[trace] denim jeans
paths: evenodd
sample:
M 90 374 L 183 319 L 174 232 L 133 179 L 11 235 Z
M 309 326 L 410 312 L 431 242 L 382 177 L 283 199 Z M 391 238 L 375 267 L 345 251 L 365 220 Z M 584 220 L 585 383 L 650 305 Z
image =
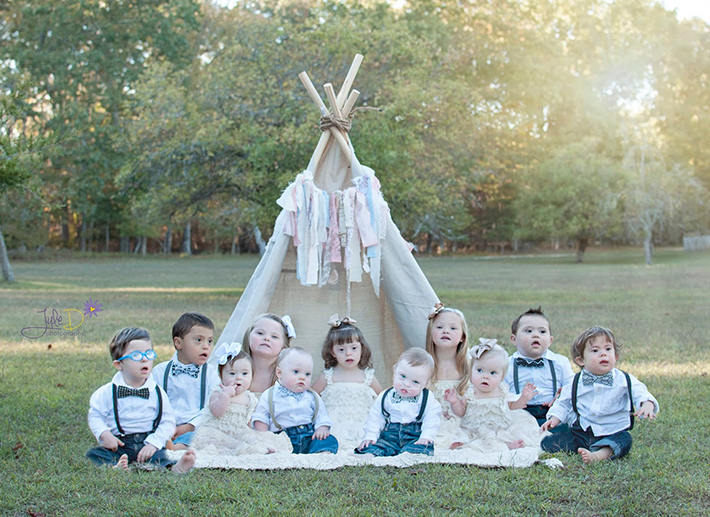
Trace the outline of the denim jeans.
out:
M 593 433 L 591 427 L 586 430 L 581 429 L 578 422 L 569 427 L 568 431 L 551 435 L 546 437 L 542 440 L 541 447 L 545 452 L 576 452 L 579 447 L 584 448 L 594 452 L 606 446 L 611 448 L 613 453 L 610 459 L 620 458 L 628 454 L 631 448 L 632 442 L 632 438 L 629 432 L 625 430 L 610 435 L 597 437 Z
M 175 438 L 173 441 L 174 444 L 180 444 L 189 445 L 192 441 L 194 435 L 194 431 L 190 431 L 190 432 L 185 433 Z
M 335 454 L 338 450 L 338 441 L 334 436 L 330 435 L 322 440 L 313 438 L 315 431 L 314 425 L 311 423 L 283 429 L 289 438 L 292 444 L 294 454 L 309 454 L 325 452 L 329 452 Z
M 86 457 L 95 464 L 100 465 L 115 465 L 123 454 L 127 455 L 130 463 L 137 461 L 138 454 L 145 444 L 148 433 L 139 433 L 118 437 L 125 444 L 122 446 L 118 446 L 116 452 L 102 447 L 96 447 L 91 449 L 86 453 Z M 154 454 L 147 462 L 163 468 L 170 466 L 176 461 L 167 459 L 164 448 L 155 452 Z
M 421 422 L 413 422 L 408 424 L 394 423 L 389 423 L 382 431 L 377 442 L 366 447 L 362 450 L 355 450 L 356 453 L 365 454 L 372 454 L 375 456 L 394 456 L 406 452 L 418 454 L 424 454 L 430 456 L 434 454 L 434 443 L 424 445 L 415 443 L 421 436 Z

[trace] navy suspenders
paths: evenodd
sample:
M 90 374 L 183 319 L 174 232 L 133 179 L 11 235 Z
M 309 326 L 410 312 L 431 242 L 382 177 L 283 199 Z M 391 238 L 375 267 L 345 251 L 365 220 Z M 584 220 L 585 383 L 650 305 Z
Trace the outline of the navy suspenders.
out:
M 415 423 L 421 423 L 426 407 L 429 391 L 426 387 L 422 391 L 422 396 L 423 396 L 419 413 L 416 418 Z M 381 407 L 382 413 L 386 420 L 385 427 L 390 424 L 390 414 L 385 408 L 385 401 L 388 395 L 394 388 L 389 387 L 385 392 L 382 398 L 381 403 Z
M 630 424 L 627 430 L 633 429 L 634 425 L 634 406 L 631 380 L 628 373 L 620 370 L 625 376 L 627 384 L 628 395 L 630 403 L 629 407 L 630 419 Z M 578 384 L 581 372 L 576 374 L 573 380 L 572 387 L 571 401 L 573 410 L 579 421 L 579 413 L 577 407 L 577 398 Z
M 112 392 L 114 416 L 118 431 L 121 436 L 124 436 L 125 434 L 119 420 L 117 388 L 117 384 L 112 384 Z M 154 433 L 161 422 L 163 410 L 163 402 L 161 393 L 159 388 L 156 384 L 156 392 L 158 399 L 158 408 L 157 417 L 154 419 L 152 429 L 149 434 Z
M 557 393 L 557 382 L 555 369 L 554 365 L 554 361 L 544 358 L 542 359 L 549 364 L 553 386 L 553 399 Z M 513 374 L 513 381 L 516 392 L 516 394 L 520 394 L 519 380 L 518 373 L 518 366 L 517 361 L 514 361 Z
M 206 393 L 207 368 L 207 364 L 205 363 L 199 367 L 201 370 L 200 398 L 200 410 L 204 409 Z M 167 394 L 168 388 L 168 379 L 173 362 L 171 359 L 167 365 L 164 373 L 163 384 L 163 388 Z

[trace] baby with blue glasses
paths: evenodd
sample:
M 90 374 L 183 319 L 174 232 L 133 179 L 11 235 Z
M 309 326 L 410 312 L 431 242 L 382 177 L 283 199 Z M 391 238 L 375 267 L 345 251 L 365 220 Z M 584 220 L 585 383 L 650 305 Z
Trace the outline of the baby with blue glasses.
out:
M 109 347 L 114 366 L 118 371 L 110 382 L 95 391 L 91 398 L 88 419 L 89 426 L 100 445 L 89 450 L 86 456 L 95 464 L 108 465 L 127 470 L 130 463 L 149 463 L 164 468 L 170 468 L 175 473 L 186 473 L 193 467 L 195 460 L 194 451 L 188 450 L 178 462 L 168 459 L 165 453 L 165 446 L 175 429 L 175 418 L 172 407 L 165 391 L 156 384 L 152 376 L 153 361 L 156 357 L 148 331 L 141 328 L 124 328 L 113 337 Z

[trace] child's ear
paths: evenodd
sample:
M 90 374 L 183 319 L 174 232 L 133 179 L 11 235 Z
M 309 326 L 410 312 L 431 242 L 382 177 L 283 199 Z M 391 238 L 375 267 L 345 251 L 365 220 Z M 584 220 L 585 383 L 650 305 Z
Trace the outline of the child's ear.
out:
M 122 362 L 120 361 L 114 360 L 113 363 L 114 366 L 117 370 L 122 371 Z
M 277 366 L 275 369 L 275 373 L 278 379 L 280 379 L 282 375 L 282 373 L 281 368 Z
M 516 338 L 515 334 L 511 334 L 510 339 L 513 344 L 516 344 Z
M 576 357 L 574 360 L 575 363 L 579 366 L 583 368 L 584 366 L 584 361 L 583 357 Z
M 173 338 L 174 349 L 179 350 L 181 349 L 181 338 L 177 336 Z

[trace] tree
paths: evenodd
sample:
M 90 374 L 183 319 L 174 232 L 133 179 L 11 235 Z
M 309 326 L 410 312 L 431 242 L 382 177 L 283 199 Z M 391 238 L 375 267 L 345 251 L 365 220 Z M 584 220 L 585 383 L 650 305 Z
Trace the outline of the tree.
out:
M 524 178 L 524 184 L 519 186 L 518 194 L 515 200 L 515 207 L 518 227 L 517 237 L 531 239 L 571 239 L 575 241 L 577 251 L 576 262 L 582 262 L 584 253 L 590 242 L 596 238 L 615 236 L 621 229 L 621 217 L 619 200 L 623 179 L 615 162 L 599 151 L 600 142 L 595 139 L 587 139 L 575 144 L 570 144 L 557 152 L 549 159 L 531 168 Z

